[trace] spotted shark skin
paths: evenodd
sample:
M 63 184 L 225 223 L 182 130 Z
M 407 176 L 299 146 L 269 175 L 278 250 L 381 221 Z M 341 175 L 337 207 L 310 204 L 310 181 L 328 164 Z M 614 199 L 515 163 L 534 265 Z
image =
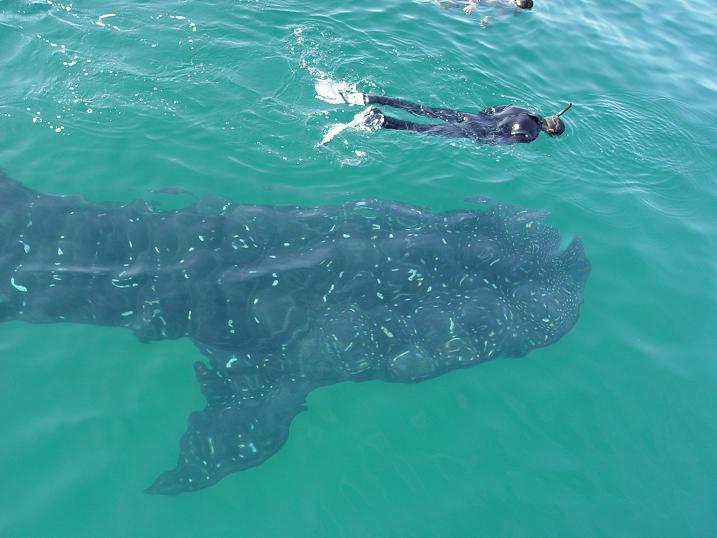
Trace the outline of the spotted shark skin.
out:
M 531 349 L 555 343 L 576 323 L 590 266 L 578 237 L 561 250 L 559 232 L 541 220 L 542 214 L 515 207 L 496 205 L 442 212 L 371 198 L 340 205 L 309 208 L 242 204 L 209 196 L 179 210 L 159 211 L 147 202 L 93 203 L 78 197 L 56 196 L 35 192 L 0 173 L 0 320 L 18 319 L 34 323 L 81 323 L 127 327 L 143 342 L 189 337 L 205 357 L 193 367 L 207 406 L 189 415 L 176 468 L 162 473 L 146 491 L 169 496 L 210 486 L 229 474 L 258 465 L 274 454 L 286 440 L 292 419 L 305 408 L 305 397 L 316 387 L 346 381 L 382 380 L 391 382 L 414 383 L 497 357 L 519 357 Z

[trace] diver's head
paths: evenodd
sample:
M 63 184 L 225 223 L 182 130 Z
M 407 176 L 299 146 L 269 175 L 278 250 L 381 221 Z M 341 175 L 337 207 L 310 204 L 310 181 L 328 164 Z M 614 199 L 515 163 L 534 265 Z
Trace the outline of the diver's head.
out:
M 555 115 L 546 117 L 543 122 L 541 129 L 547 133 L 552 136 L 556 136 L 560 135 L 564 132 L 565 128 L 564 122 L 562 121 L 561 116 L 571 108 L 573 102 L 570 102 L 565 108 Z
M 544 119 L 542 126 L 542 130 L 553 136 L 561 135 L 565 129 L 565 125 L 559 117 L 555 116 L 549 116 Z
M 515 0 L 515 3 L 519 8 L 524 9 L 531 9 L 533 6 L 533 0 Z

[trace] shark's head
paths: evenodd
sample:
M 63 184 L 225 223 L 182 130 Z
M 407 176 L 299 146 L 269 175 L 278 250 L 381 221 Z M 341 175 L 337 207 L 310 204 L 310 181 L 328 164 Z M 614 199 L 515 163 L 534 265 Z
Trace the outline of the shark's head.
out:
M 377 249 L 365 248 L 349 260 L 347 267 L 364 266 L 362 271 L 347 271 L 326 298 L 326 311 L 313 326 L 299 356 L 327 358 L 326 369 L 337 362 L 347 378 L 356 379 L 378 375 L 390 380 L 413 382 L 492 358 L 524 356 L 530 349 L 555 343 L 575 323 L 584 287 L 590 268 L 578 238 L 562 249 L 559 233 L 540 219 L 546 215 L 505 206 L 494 206 L 482 212 L 453 212 L 445 214 L 438 223 L 417 224 L 401 222 L 407 229 L 376 237 Z

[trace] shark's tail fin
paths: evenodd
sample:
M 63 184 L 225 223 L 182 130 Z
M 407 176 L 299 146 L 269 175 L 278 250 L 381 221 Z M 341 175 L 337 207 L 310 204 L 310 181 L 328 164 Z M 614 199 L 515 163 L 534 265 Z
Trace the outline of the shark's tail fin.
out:
M 195 364 L 195 372 L 207 401 L 206 409 L 189 415 L 187 430 L 180 441 L 180 454 L 176 468 L 162 473 L 146 491 L 153 494 L 175 495 L 187 491 L 197 490 L 212 485 L 228 474 L 258 465 L 275 453 L 284 443 L 288 436 L 290 424 L 294 417 L 305 408 L 304 400 L 311 387 L 300 379 L 283 379 L 264 386 L 258 377 L 244 372 L 240 375 L 232 375 L 233 363 L 238 360 L 229 358 L 226 368 L 217 369 L 211 368 L 200 362 Z

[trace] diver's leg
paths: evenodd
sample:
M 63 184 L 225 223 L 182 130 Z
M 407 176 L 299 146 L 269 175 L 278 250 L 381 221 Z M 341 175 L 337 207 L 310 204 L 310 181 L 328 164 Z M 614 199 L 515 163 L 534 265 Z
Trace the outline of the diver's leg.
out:
M 418 133 L 427 135 L 449 137 L 468 137 L 472 136 L 458 125 L 454 123 L 429 124 L 412 122 L 384 115 L 377 109 L 373 109 L 373 115 L 381 114 L 382 118 L 380 125 L 381 128 L 396 130 L 417 132 Z
M 383 121 L 380 127 L 387 129 L 411 131 L 423 133 L 428 132 L 431 127 L 435 127 L 435 125 L 429 124 L 421 124 L 400 119 L 389 116 L 383 115 Z
M 399 98 L 394 97 L 364 94 L 364 102 L 367 104 L 380 104 L 402 109 L 407 111 L 415 115 L 424 116 L 445 120 L 445 121 L 458 122 L 464 121 L 469 114 L 446 108 L 430 107 L 415 103 Z

